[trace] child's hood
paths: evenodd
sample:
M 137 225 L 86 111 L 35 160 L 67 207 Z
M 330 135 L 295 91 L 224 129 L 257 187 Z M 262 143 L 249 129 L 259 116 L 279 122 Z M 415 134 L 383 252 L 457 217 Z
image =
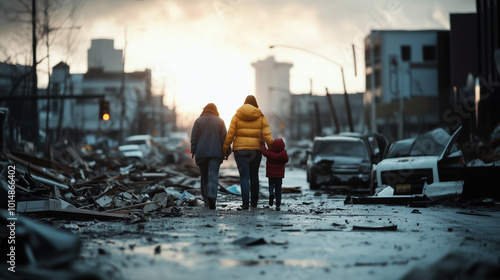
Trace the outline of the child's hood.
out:
M 276 138 L 271 146 L 271 148 L 270 150 L 274 152 L 280 152 L 284 150 L 285 146 L 285 144 L 282 138 Z

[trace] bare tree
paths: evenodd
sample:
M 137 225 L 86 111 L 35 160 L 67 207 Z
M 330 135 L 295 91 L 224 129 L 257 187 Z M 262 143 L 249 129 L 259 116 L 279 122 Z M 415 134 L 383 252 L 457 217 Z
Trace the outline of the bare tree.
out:
M 9 0 L 0 0 L 0 14 L 3 13 L 9 22 L 16 24 L 9 33 L 9 39 L 0 41 L 0 55 L 3 56 L 2 61 L 6 63 L 27 65 L 31 64 L 36 66 L 45 61 L 50 57 L 50 48 L 57 47 L 66 59 L 70 59 L 74 52 L 76 39 L 78 35 L 78 28 L 75 21 L 78 17 L 78 13 L 82 6 L 82 1 L 62 0 L 46 0 L 42 1 L 24 0 L 11 1 Z M 37 69 L 38 74 L 42 74 L 47 75 L 50 69 L 44 70 Z M 38 58 L 35 63 L 27 63 L 35 56 Z M 35 16 L 32 15 L 33 11 L 35 11 Z M 33 37 L 32 30 L 35 30 Z
M 42 74 L 47 77 L 47 93 L 50 94 L 50 75 L 51 71 L 50 56 L 50 50 L 51 46 L 61 45 L 67 59 L 73 55 L 75 34 L 72 40 L 68 40 L 59 34 L 67 34 L 77 33 L 74 20 L 81 6 L 82 1 L 60 0 L 46 0 L 42 1 L 28 0 L 9 1 L 5 0 L 0 0 L 0 13 L 4 13 L 7 21 L 16 24 L 9 34 L 9 40 L 1 40 L 5 43 L 0 43 L 0 53 L 4 58 L 5 63 L 31 65 L 31 70 L 21 75 L 16 75 L 14 80 L 11 81 L 10 95 L 20 91 L 18 87 L 31 76 L 31 95 L 36 97 L 38 85 L 38 75 Z M 30 137 L 39 147 L 38 138 L 38 123 L 37 102 L 21 102 L 20 106 L 36 106 L 29 110 L 34 113 L 30 116 L 24 116 L 30 118 L 32 123 L 34 123 L 36 128 L 34 137 Z M 46 71 L 36 67 L 45 60 L 47 64 Z M 50 109 L 50 100 L 47 100 L 47 113 Z M 23 95 L 29 95 L 25 88 L 21 93 Z M 22 115 L 12 116 L 19 121 Z M 48 125 L 48 113 L 47 116 L 47 121 L 46 125 Z M 21 112 L 24 110 L 15 110 Z M 43 53 L 40 57 L 39 53 Z

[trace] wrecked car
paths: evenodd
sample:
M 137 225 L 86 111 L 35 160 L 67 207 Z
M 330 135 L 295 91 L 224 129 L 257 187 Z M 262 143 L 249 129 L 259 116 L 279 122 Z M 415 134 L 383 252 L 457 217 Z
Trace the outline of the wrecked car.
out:
M 144 157 L 143 152 L 140 146 L 138 145 L 134 145 L 131 144 L 127 145 L 122 145 L 118 147 L 118 150 L 122 153 L 124 157 L 131 159 L 133 159 L 142 160 Z
M 154 150 L 152 142 L 152 137 L 149 135 L 135 135 L 131 136 L 128 136 L 125 140 L 124 146 L 125 145 L 138 145 L 140 148 L 144 156 L 149 156 L 153 154 Z
M 307 162 L 307 180 L 312 190 L 317 189 L 322 185 L 351 186 L 359 186 L 364 189 L 369 190 L 372 164 L 370 158 L 370 153 L 367 145 L 364 140 L 358 137 L 335 135 L 334 136 L 318 137 L 314 139 L 312 150 L 307 152 L 310 154 Z
M 184 163 L 189 162 L 191 158 L 189 134 L 185 132 L 171 132 L 168 137 L 164 138 L 158 139 L 157 143 L 162 147 L 162 150 L 166 157 L 166 161 L 169 163 Z
M 374 197 L 397 197 L 401 198 L 422 197 L 430 199 L 438 199 L 462 194 L 464 181 L 462 175 L 466 167 L 462 151 L 458 147 L 456 142 L 461 129 L 457 129 L 453 134 L 449 133 L 442 128 L 439 128 L 413 138 L 394 142 L 389 149 L 384 159 L 378 163 L 376 168 L 377 176 L 377 183 L 382 190 L 377 193 Z

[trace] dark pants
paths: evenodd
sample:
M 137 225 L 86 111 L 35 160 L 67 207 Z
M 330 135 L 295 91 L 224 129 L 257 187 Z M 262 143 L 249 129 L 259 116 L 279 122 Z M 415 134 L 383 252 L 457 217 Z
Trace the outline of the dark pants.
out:
M 205 158 L 199 165 L 200 172 L 201 178 L 201 192 L 203 200 L 207 202 L 209 197 L 216 201 L 217 195 L 218 184 L 219 170 L 222 159 L 220 158 Z
M 276 202 L 276 207 L 280 207 L 281 203 L 282 191 L 282 184 L 283 178 L 273 177 L 269 177 L 269 193 L 271 194 L 275 194 Z
M 239 150 L 234 152 L 234 156 L 237 164 L 240 176 L 240 181 L 242 197 L 242 201 L 244 205 L 248 205 L 249 201 L 249 192 L 251 197 L 251 206 L 256 207 L 258 202 L 259 196 L 259 176 L 258 172 L 260 164 L 262 157 L 261 151 L 257 150 Z

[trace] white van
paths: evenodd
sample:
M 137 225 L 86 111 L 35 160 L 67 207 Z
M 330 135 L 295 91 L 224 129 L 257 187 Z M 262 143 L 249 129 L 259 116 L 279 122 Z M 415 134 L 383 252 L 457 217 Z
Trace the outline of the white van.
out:
M 125 141 L 124 145 L 138 145 L 145 156 L 151 155 L 154 151 L 152 140 L 152 136 L 148 135 L 134 135 L 126 138 Z

